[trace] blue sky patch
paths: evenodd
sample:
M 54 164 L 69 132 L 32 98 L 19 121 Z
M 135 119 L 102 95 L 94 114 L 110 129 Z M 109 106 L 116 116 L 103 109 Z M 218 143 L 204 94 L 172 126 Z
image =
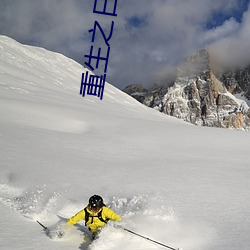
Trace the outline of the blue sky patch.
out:
M 131 18 L 130 16 L 127 20 L 128 25 L 133 27 L 137 27 L 135 28 L 140 27 L 146 25 L 146 19 L 145 17 L 133 16 Z
M 229 18 L 233 18 L 239 23 L 241 23 L 244 12 L 248 9 L 249 0 L 240 0 L 238 3 L 238 5 L 237 9 L 232 10 L 230 13 L 226 13 L 222 11 L 224 10 L 214 12 L 212 16 L 209 21 L 205 24 L 206 29 L 212 29 L 222 25 L 225 21 L 231 19 Z

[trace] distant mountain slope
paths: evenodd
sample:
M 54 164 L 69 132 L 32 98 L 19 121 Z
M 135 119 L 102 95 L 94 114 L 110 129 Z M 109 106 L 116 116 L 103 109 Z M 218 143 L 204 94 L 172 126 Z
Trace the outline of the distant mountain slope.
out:
M 46 94 L 50 95 L 52 89 L 58 91 L 58 93 L 72 93 L 78 97 L 75 92 L 80 92 L 81 79 L 82 73 L 90 72 L 88 74 L 93 74 L 86 68 L 69 58 L 61 54 L 49 51 L 39 47 L 30 46 L 21 44 L 11 38 L 4 36 L 0 36 L 0 72 L 1 76 L 0 81 L 0 86 L 4 90 L 10 90 L 16 94 L 21 93 L 30 97 L 35 95 L 39 92 L 39 96 Z M 104 93 L 104 102 L 113 102 L 129 106 L 143 106 L 139 104 L 132 98 L 128 96 L 118 89 L 106 82 Z M 87 100 L 92 97 L 85 94 L 86 98 L 82 100 Z M 98 96 L 94 100 L 98 101 Z M 19 81 L 15 81 L 16 78 Z

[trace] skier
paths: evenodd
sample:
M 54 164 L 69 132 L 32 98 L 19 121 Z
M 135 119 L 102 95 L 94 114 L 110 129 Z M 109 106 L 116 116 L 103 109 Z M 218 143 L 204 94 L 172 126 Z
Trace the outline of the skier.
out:
M 89 198 L 89 203 L 86 207 L 70 218 L 67 222 L 67 224 L 71 225 L 75 224 L 81 220 L 85 220 L 85 224 L 89 229 L 92 233 L 92 238 L 94 239 L 97 235 L 102 227 L 104 227 L 106 223 L 110 220 L 119 222 L 121 221 L 121 217 L 112 210 L 110 208 L 106 207 L 101 196 L 97 195 L 94 195 Z

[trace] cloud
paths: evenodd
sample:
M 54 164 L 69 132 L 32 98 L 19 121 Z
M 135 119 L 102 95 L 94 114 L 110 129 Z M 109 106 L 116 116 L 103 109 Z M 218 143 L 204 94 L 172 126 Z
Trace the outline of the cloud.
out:
M 249 41 L 250 39 L 250 9 L 244 13 L 241 23 L 238 23 L 238 28 L 234 29 L 234 31 L 228 34 L 224 38 L 215 40 L 210 46 L 210 50 L 214 56 L 216 61 L 220 64 L 225 65 L 225 67 L 246 66 L 250 64 L 250 55 L 249 57 L 250 45 Z
M 94 27 L 94 21 L 98 21 L 102 27 L 105 33 L 109 34 L 112 20 L 114 23 L 114 29 L 110 44 L 110 54 L 107 75 L 107 79 L 116 86 L 122 88 L 131 83 L 143 83 L 148 87 L 155 82 L 166 79 L 174 66 L 192 53 L 205 46 L 211 46 L 214 52 L 226 61 L 230 60 L 227 56 L 227 49 L 234 48 L 238 45 L 242 45 L 240 54 L 244 55 L 245 49 L 249 49 L 247 41 L 250 35 L 249 26 L 249 13 L 246 11 L 241 22 L 234 15 L 242 7 L 237 0 L 199 0 L 153 0 L 118 0 L 116 17 L 93 14 L 94 0 L 46 0 L 42 1 L 24 0 L 0 0 L 0 33 L 10 36 L 21 42 L 41 46 L 54 51 L 60 52 L 74 59 L 83 64 L 87 59 L 83 56 L 89 53 L 92 34 L 88 31 Z M 102 36 L 98 35 L 93 45 L 96 50 L 101 46 L 104 56 L 107 49 Z M 225 19 L 220 24 L 217 19 L 219 15 Z M 207 25 L 213 23 L 213 28 L 209 30 Z M 102 5 L 104 0 L 98 0 Z
M 200 40 L 200 43 L 203 44 L 210 44 L 214 42 L 218 41 L 233 34 L 237 33 L 240 27 L 240 25 L 233 17 L 228 20 L 224 21 L 224 23 L 220 26 L 218 26 L 209 30 L 204 31 L 204 33 Z

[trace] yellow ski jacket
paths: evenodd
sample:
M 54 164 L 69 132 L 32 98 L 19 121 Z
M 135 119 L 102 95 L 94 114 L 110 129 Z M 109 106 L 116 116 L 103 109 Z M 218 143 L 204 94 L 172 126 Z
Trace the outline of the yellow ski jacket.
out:
M 91 211 L 88 207 L 85 208 L 89 214 L 89 216 L 88 221 L 85 221 L 86 224 L 92 233 L 95 233 L 107 223 L 103 222 L 109 220 L 121 222 L 121 217 L 112 210 L 109 208 L 105 206 L 103 206 L 99 211 L 95 212 Z M 73 216 L 67 221 L 67 224 L 69 224 L 73 225 L 82 220 L 85 220 L 85 210 L 83 209 Z M 101 218 L 104 220 L 104 221 L 100 220 L 98 217 L 98 213 L 99 215 L 101 210 Z

